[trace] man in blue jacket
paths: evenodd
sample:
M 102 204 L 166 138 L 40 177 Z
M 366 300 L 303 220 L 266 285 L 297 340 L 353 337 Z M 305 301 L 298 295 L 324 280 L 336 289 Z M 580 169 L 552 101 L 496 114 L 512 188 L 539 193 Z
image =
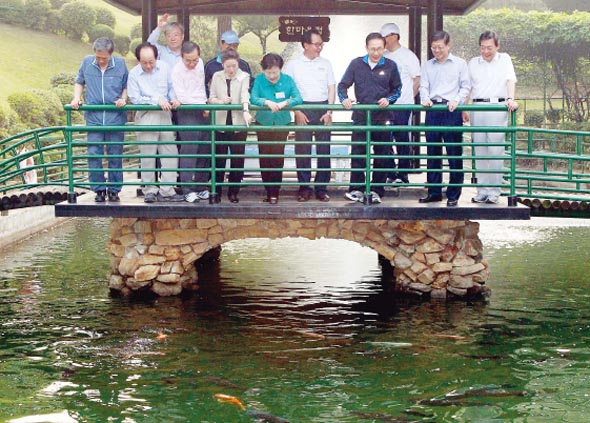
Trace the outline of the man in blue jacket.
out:
M 114 46 L 113 41 L 105 37 L 100 37 L 94 42 L 93 47 L 94 54 L 86 56 L 82 62 L 75 80 L 74 93 L 71 105 L 73 109 L 78 109 L 85 89 L 85 103 L 89 105 L 115 105 L 122 108 L 127 102 L 127 85 L 128 73 L 125 62 L 122 58 L 113 56 Z M 87 140 L 90 144 L 88 148 L 88 156 L 103 156 L 106 146 L 106 154 L 113 157 L 108 157 L 108 188 L 105 183 L 106 179 L 103 170 L 103 157 L 89 157 L 88 162 L 89 170 L 89 180 L 92 190 L 96 193 L 95 202 L 105 202 L 108 194 L 108 200 L 112 202 L 118 202 L 123 179 L 122 168 L 122 161 L 124 132 L 93 131 L 88 133 Z M 85 111 L 86 126 L 100 126 L 123 125 L 127 122 L 126 111 Z
M 368 54 L 351 61 L 337 89 L 339 98 L 346 110 L 352 109 L 353 102 L 348 96 L 348 88 L 354 84 L 354 91 L 357 104 L 376 104 L 381 108 L 385 108 L 396 101 L 400 96 L 402 84 L 397 66 L 394 61 L 384 57 L 385 45 L 385 40 L 380 33 L 370 33 L 366 38 L 366 49 Z M 345 194 L 346 198 L 352 201 L 364 202 L 364 191 L 365 175 L 363 171 L 366 166 L 365 156 L 366 152 L 366 133 L 362 131 L 354 131 L 351 139 L 353 143 L 350 154 L 360 156 L 350 160 L 352 168 L 349 191 Z M 371 202 L 380 203 L 385 191 L 383 185 L 386 181 L 387 173 L 393 167 L 392 158 L 377 158 L 373 160 L 373 167 L 372 184 L 376 184 L 371 189 Z M 388 156 L 391 148 L 390 131 L 375 131 L 370 133 L 371 141 L 379 144 L 373 144 L 373 151 L 375 155 Z M 386 110 L 372 112 L 370 124 L 375 125 L 386 125 L 393 122 L 393 112 Z M 353 125 L 366 125 L 367 121 L 365 111 L 355 110 L 352 114 Z

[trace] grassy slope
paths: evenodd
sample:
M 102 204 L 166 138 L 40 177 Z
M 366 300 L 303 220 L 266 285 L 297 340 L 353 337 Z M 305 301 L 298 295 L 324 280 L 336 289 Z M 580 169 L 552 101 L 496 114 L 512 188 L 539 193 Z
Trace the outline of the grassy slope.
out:
M 14 92 L 29 88 L 49 88 L 51 77 L 60 72 L 76 72 L 83 56 L 92 53 L 89 44 L 70 40 L 65 37 L 29 30 L 19 27 L 4 24 L 0 24 L 0 32 L 3 36 L 0 45 L 0 57 L 10 58 L 10 66 L 0 66 L 0 102 L 5 101 L 7 96 Z M 129 36 L 130 29 L 136 23 L 141 22 L 141 17 L 131 15 L 101 0 L 83 0 L 94 7 L 104 7 L 114 12 L 117 20 L 115 31 L 120 34 Z M 18 54 L 15 54 L 14 46 L 18 46 Z

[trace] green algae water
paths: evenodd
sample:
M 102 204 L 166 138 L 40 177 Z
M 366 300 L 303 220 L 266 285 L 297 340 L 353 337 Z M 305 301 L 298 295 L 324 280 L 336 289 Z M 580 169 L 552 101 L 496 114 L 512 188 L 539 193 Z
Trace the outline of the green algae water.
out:
M 530 222 L 482 222 L 481 235 L 492 270 L 492 297 L 482 302 L 425 302 L 399 298 L 387 291 L 375 252 L 347 241 L 290 239 L 274 240 L 247 240 L 225 244 L 221 258 L 200 271 L 202 289 L 194 296 L 138 301 L 110 297 L 107 287 L 108 257 L 106 252 L 108 221 L 76 219 L 0 253 L 0 421 L 31 422 L 200 422 L 213 423 L 268 422 L 317 423 L 380 422 L 577 422 L 590 421 L 590 302 L 588 286 L 590 222 L 536 219 Z M 234 402 L 218 400 L 219 394 L 235 398 Z

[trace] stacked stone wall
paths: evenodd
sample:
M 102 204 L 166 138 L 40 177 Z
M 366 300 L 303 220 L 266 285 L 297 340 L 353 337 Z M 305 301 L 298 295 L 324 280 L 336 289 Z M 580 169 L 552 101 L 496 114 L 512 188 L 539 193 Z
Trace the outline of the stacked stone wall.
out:
M 195 264 L 205 253 L 229 241 L 250 238 L 271 238 L 301 237 L 311 239 L 329 238 L 350 240 L 373 249 L 393 266 L 394 290 L 405 293 L 412 293 L 433 298 L 444 298 L 448 296 L 473 297 L 488 293 L 485 284 L 489 276 L 489 267 L 482 255 L 483 246 L 478 236 L 479 224 L 474 222 L 443 220 L 420 221 L 318 219 L 154 219 L 121 218 L 112 220 L 109 248 L 111 263 L 110 289 L 129 295 L 138 292 L 150 291 L 160 296 L 177 295 L 184 290 L 198 290 L 198 277 Z

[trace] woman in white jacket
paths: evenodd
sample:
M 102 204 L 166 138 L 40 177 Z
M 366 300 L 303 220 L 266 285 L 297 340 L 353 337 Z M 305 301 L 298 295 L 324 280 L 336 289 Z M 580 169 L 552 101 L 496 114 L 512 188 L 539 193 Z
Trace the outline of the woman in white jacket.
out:
M 249 125 L 252 120 L 249 110 L 250 95 L 248 90 L 250 85 L 250 75 L 239 68 L 239 55 L 236 51 L 228 49 L 222 52 L 221 56 L 223 70 L 215 73 L 211 80 L 209 104 L 242 104 L 242 110 L 223 111 L 219 110 L 215 112 L 215 125 Z M 228 177 L 228 182 L 235 183 L 240 183 L 243 177 L 245 142 L 248 132 L 230 130 L 226 131 L 217 131 L 215 136 L 216 142 L 216 156 L 224 155 L 226 156 L 216 159 L 216 169 L 226 168 L 227 155 L 231 152 L 232 157 L 230 157 L 231 167 Z M 228 198 L 230 202 L 235 203 L 239 202 L 238 194 L 240 189 L 239 184 L 228 188 Z M 216 183 L 224 182 L 225 171 L 220 169 L 216 174 Z M 221 196 L 223 187 L 219 187 L 217 191 Z

